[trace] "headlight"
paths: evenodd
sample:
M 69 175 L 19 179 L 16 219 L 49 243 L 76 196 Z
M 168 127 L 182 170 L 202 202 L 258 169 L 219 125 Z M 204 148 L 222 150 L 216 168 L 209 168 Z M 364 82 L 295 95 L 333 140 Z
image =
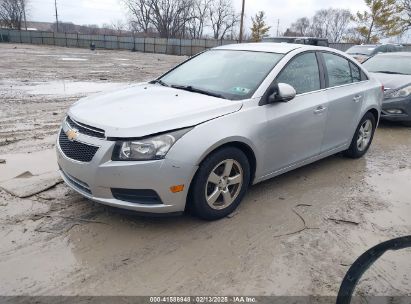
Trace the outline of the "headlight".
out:
M 176 131 L 162 134 L 155 136 L 129 141 L 117 142 L 113 152 L 112 160 L 119 161 L 137 161 L 154 160 L 163 159 L 174 144 L 174 143 L 193 128 L 187 128 Z
M 385 98 L 389 99 L 394 98 L 400 98 L 409 96 L 411 93 L 411 85 L 406 87 L 405 87 L 401 89 L 390 92 L 385 94 Z

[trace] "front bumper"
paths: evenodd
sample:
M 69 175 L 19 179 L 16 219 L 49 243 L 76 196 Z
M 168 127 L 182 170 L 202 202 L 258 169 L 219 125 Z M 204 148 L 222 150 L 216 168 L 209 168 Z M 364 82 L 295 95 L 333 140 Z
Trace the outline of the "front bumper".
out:
M 381 118 L 385 120 L 394 121 L 411 121 L 411 97 L 409 96 L 405 98 L 385 99 L 384 102 L 383 100 Z M 399 110 L 403 111 L 402 112 L 401 114 L 394 114 L 387 112 L 392 109 Z
M 61 148 L 58 139 L 56 146 L 58 163 L 60 168 L 62 177 L 66 184 L 82 195 L 96 202 L 115 207 L 141 212 L 154 213 L 175 213 L 184 211 L 190 183 L 197 169 L 195 166 L 168 159 L 152 161 L 121 162 L 111 160 L 115 142 L 79 134 L 76 141 L 100 147 L 90 162 L 80 162 L 67 157 Z M 159 203 L 138 203 L 116 199 L 113 195 L 112 189 L 121 189 L 146 190 L 154 191 L 159 197 Z M 175 185 L 184 185 L 184 191 L 172 194 L 170 187 Z M 60 132 L 66 132 L 68 127 L 64 124 Z

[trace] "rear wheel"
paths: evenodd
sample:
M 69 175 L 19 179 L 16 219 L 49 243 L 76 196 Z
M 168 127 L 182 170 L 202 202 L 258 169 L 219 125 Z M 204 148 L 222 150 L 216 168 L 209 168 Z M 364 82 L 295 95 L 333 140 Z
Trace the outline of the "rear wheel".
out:
M 204 160 L 199 169 L 193 182 L 190 198 L 190 208 L 194 214 L 201 218 L 208 220 L 216 220 L 224 217 L 230 214 L 238 207 L 246 192 L 250 182 L 250 166 L 246 155 L 239 149 L 232 147 L 225 147 L 211 154 Z
M 362 119 L 359 124 L 357 128 L 351 143 L 349 149 L 344 152 L 345 155 L 352 158 L 359 158 L 366 154 L 372 142 L 374 135 L 376 127 L 376 119 L 372 113 L 368 112 Z

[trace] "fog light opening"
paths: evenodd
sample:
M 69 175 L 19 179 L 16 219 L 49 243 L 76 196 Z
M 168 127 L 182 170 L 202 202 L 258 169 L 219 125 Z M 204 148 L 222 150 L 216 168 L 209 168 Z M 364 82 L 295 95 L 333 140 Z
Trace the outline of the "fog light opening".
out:
M 385 111 L 388 113 L 391 114 L 403 114 L 403 111 L 399 109 L 389 109 Z

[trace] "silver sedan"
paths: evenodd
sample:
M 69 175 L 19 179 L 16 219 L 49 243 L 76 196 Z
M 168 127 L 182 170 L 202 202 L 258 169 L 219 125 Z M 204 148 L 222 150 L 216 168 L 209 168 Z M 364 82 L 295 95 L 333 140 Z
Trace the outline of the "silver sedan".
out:
M 74 104 L 70 109 L 59 133 L 57 144 L 58 161 L 63 178 L 70 187 L 94 201 L 111 206 L 152 214 L 179 213 L 188 210 L 200 217 L 209 220 L 222 218 L 234 211 L 243 199 L 249 186 L 339 152 L 353 158 L 362 157 L 369 148 L 380 117 L 383 89 L 380 83 L 346 54 L 329 48 L 288 44 L 261 43 L 222 46 L 202 53 L 186 61 L 154 81 L 133 85 L 123 89 L 85 98 Z

